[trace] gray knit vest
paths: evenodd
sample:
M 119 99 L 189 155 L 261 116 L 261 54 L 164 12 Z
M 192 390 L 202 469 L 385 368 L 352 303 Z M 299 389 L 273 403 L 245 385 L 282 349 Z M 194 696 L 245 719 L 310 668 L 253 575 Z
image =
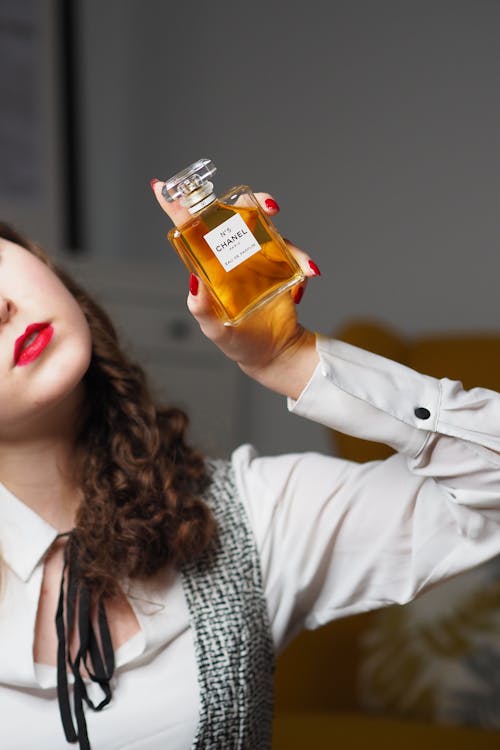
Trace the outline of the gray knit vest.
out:
M 260 564 L 252 532 L 237 490 L 231 465 L 224 461 L 211 461 L 209 465 L 212 483 L 204 496 L 218 523 L 218 537 L 216 545 L 196 563 L 183 568 L 183 583 L 193 628 L 201 698 L 201 712 L 192 750 L 269 750 L 271 742 L 273 695 L 274 651 L 266 603 L 264 598 Z

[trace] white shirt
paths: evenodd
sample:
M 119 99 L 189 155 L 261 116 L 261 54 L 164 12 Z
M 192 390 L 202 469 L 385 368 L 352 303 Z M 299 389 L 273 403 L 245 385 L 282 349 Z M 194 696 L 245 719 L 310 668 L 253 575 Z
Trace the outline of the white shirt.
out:
M 261 458 L 250 445 L 240 446 L 232 456 L 240 495 L 247 512 L 260 555 L 265 592 L 277 651 L 302 627 L 313 628 L 337 617 L 413 598 L 420 590 L 500 553 L 500 395 L 480 388 L 465 392 L 459 384 L 420 375 L 403 366 L 341 342 L 319 339 L 320 364 L 297 402 L 288 401 L 291 411 L 348 433 L 390 444 L 400 452 L 386 461 L 358 465 L 338 458 L 310 453 Z M 149 590 L 134 586 L 128 596 L 142 630 L 118 650 L 113 701 L 102 713 L 86 712 L 92 750 L 187 750 L 191 745 L 198 718 L 199 699 L 193 643 L 187 607 L 179 579 L 163 573 Z M 15 750 L 68 750 L 58 712 L 55 668 L 33 664 L 33 636 L 45 554 L 57 532 L 8 491 L 0 486 L 0 546 L 5 563 L 0 606 L 0 746 Z

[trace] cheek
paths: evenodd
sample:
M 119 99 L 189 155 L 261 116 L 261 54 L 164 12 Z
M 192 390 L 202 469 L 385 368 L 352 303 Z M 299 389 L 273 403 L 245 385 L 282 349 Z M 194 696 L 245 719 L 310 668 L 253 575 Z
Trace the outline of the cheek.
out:
M 44 352 L 44 359 L 34 366 L 28 365 L 19 369 L 14 386 L 10 394 L 12 399 L 8 408 L 13 419 L 30 417 L 35 418 L 65 400 L 80 384 L 89 366 L 91 357 L 91 339 L 88 327 L 78 307 L 75 319 L 66 331 L 62 332 L 60 325 L 51 342 L 52 348 Z
M 90 335 L 87 328 L 83 328 L 79 334 L 68 338 L 59 347 L 55 347 L 44 367 L 40 369 L 39 378 L 40 386 L 57 391 L 58 387 L 62 390 L 70 389 L 81 381 L 89 367 L 91 356 L 91 344 Z
M 34 258 L 30 258 L 31 262 L 23 271 L 23 282 L 18 291 L 18 298 L 29 299 L 37 304 L 42 304 L 46 305 L 48 299 L 52 302 L 61 300 L 61 298 L 66 298 L 67 292 L 66 288 L 55 274 L 46 266 Z
M 62 389 L 70 389 L 78 384 L 84 376 L 89 366 L 92 353 L 92 344 L 90 330 L 81 310 L 78 306 L 74 312 L 74 318 L 69 322 L 68 329 L 58 342 L 57 336 L 51 358 L 47 358 L 47 388 L 50 382 Z

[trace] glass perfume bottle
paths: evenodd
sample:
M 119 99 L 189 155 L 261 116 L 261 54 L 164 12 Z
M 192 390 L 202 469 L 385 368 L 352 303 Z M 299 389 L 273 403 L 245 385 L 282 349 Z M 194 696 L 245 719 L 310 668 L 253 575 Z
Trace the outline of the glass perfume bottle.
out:
M 217 169 L 210 159 L 201 159 L 167 180 L 161 192 L 168 201 L 179 199 L 193 217 L 184 224 L 169 231 L 168 238 L 188 269 L 202 278 L 212 294 L 219 317 L 228 325 L 236 325 L 254 311 L 282 292 L 303 281 L 304 274 L 274 226 L 261 208 L 251 189 L 244 185 L 233 188 L 223 196 L 217 197 L 210 179 Z

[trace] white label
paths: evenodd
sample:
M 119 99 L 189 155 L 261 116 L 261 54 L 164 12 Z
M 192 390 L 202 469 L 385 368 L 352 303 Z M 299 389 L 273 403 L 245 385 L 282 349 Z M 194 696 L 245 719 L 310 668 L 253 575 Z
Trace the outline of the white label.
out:
M 204 238 L 219 261 L 225 270 L 229 271 L 236 267 L 261 249 L 260 245 L 240 215 L 236 213 L 232 217 L 204 235 Z

